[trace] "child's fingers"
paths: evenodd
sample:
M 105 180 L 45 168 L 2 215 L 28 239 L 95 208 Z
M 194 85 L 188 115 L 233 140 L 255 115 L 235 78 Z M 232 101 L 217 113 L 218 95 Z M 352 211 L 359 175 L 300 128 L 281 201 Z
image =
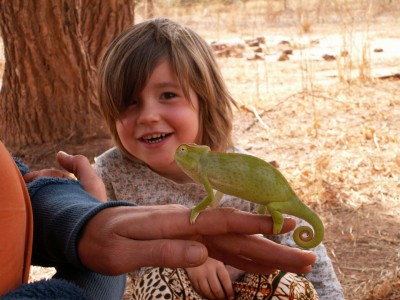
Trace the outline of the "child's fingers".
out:
M 24 179 L 26 183 L 32 182 L 32 181 L 41 177 L 46 177 L 65 178 L 72 178 L 71 174 L 60 170 L 54 169 L 42 169 L 44 170 L 34 171 L 30 172 L 24 175 Z
M 59 151 L 56 156 L 57 160 L 61 166 L 69 172 L 73 173 L 80 182 L 86 191 L 98 199 L 102 201 L 107 201 L 106 193 L 104 185 L 102 181 L 97 175 L 89 161 L 85 156 L 81 155 L 70 155 L 62 151 Z

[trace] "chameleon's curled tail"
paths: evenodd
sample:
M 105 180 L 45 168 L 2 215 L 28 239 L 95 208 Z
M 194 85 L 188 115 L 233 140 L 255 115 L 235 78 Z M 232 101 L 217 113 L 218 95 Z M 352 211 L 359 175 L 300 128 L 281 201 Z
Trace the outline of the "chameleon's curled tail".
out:
M 313 227 L 312 229 L 308 226 L 301 226 L 296 229 L 293 234 L 293 238 L 296 244 L 301 247 L 306 249 L 313 248 L 320 244 L 324 237 L 324 226 L 321 220 L 317 214 L 303 203 L 299 199 L 298 205 L 302 207 L 301 209 L 296 211 L 293 215 L 302 219 L 309 223 Z
M 306 226 L 300 226 L 295 230 L 293 234 L 293 238 L 296 244 L 301 247 L 306 249 L 315 247 L 322 242 L 324 232 L 317 232 L 319 231 L 313 232 L 313 231 L 310 227 Z

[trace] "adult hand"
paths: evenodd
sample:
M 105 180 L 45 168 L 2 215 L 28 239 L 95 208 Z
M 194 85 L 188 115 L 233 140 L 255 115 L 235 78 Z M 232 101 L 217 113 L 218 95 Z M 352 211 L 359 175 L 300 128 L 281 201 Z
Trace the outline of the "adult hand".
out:
M 144 266 L 158 266 L 174 268 L 181 267 L 193 267 L 204 263 L 208 256 L 224 262 L 239 269 L 252 273 L 266 274 L 272 272 L 276 269 L 302 274 L 310 272 L 316 258 L 313 253 L 275 243 L 257 234 L 271 235 L 273 222 L 270 217 L 248 213 L 231 208 L 223 208 L 207 209 L 202 212 L 194 224 L 189 223 L 191 210 L 177 205 L 164 205 L 143 207 L 121 206 L 103 209 L 88 222 L 83 232 L 78 248 L 80 258 L 83 264 L 92 270 L 107 275 L 115 275 L 129 272 Z M 286 233 L 296 227 L 293 219 L 285 218 L 282 233 Z
M 176 268 L 194 267 L 203 264 L 209 256 L 242 270 L 252 273 L 270 273 L 277 269 L 301 274 L 310 272 L 316 258 L 313 253 L 275 243 L 256 234 L 271 235 L 273 222 L 270 217 L 248 213 L 231 208 L 207 209 L 201 213 L 194 224 L 189 223 L 191 210 L 178 205 L 161 205 L 159 206 L 121 206 L 105 208 L 89 220 L 85 227 L 78 245 L 79 256 L 83 264 L 94 271 L 108 275 L 114 275 L 126 273 L 144 266 L 158 266 Z M 87 158 L 80 155 L 72 156 L 60 151 L 57 155 L 58 162 L 68 171 L 74 174 L 79 179 L 85 190 L 101 200 L 106 200 L 104 184 L 91 166 Z M 295 220 L 286 217 L 281 233 L 287 233 L 295 227 Z

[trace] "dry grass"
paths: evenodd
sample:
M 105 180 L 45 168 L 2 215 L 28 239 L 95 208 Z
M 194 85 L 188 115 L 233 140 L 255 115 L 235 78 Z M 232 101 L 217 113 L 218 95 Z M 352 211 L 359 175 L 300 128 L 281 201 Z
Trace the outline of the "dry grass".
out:
M 235 116 L 235 137 L 239 146 L 267 160 L 276 160 L 284 173 L 303 200 L 318 211 L 324 221 L 327 231 L 325 243 L 345 292 L 346 299 L 400 299 L 400 277 L 399 273 L 400 243 L 399 225 L 400 221 L 400 131 L 400 80 L 376 79 L 382 76 L 400 72 L 398 65 L 399 58 L 400 31 L 397 20 L 400 14 L 400 2 L 371 0 L 279 1 L 234 1 L 229 5 L 223 5 L 222 1 L 203 1 L 184 7 L 172 5 L 164 7 L 161 1 L 156 1 L 155 14 L 167 16 L 187 24 L 197 31 L 209 41 L 222 41 L 234 44 L 247 38 L 266 37 L 261 60 L 250 60 L 254 55 L 253 49 L 247 46 L 239 51 L 239 55 L 220 57 L 219 62 L 232 93 L 242 106 Z M 281 41 L 288 41 L 293 52 L 287 61 L 277 61 L 282 51 Z M 137 5 L 137 21 L 146 18 L 144 6 Z M 324 54 L 336 57 L 331 62 L 322 58 Z M 40 268 L 34 279 L 44 274 Z
M 314 121 L 313 106 L 304 94 L 297 94 L 283 100 L 276 105 L 257 109 L 268 129 L 264 127 L 250 112 L 237 114 L 238 120 L 235 128 L 239 145 L 268 160 L 277 160 L 281 170 L 291 182 L 302 199 L 317 210 L 323 218 L 327 231 L 326 238 L 324 242 L 333 261 L 338 275 L 345 289 L 346 299 L 367 299 L 374 293 L 376 297 L 371 299 L 397 299 L 400 295 L 398 271 L 399 263 L 399 248 L 400 236 L 398 232 L 400 220 L 399 186 L 400 166 L 399 141 L 400 136 L 396 126 L 400 119 L 398 91 L 398 82 L 379 82 L 356 86 L 337 86 L 333 96 L 329 90 L 316 97 L 314 107 L 317 111 L 318 121 Z

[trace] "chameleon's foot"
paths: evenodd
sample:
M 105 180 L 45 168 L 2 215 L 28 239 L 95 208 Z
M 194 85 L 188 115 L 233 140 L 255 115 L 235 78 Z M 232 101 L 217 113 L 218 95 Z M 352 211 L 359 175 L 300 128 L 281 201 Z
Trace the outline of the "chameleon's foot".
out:
M 197 205 L 193 207 L 191 212 L 190 223 L 194 225 L 195 221 L 200 213 L 202 211 L 208 207 L 212 202 L 213 198 L 209 197 L 206 197 Z
M 280 202 L 272 202 L 267 205 L 267 209 L 271 216 L 273 220 L 273 234 L 279 234 L 281 231 L 283 227 L 284 222 L 284 218 L 280 210 L 282 207 L 282 203 Z
M 190 220 L 190 224 L 194 224 L 196 220 L 200 213 L 201 212 L 199 212 L 194 209 L 192 209 L 191 214 Z
M 283 223 L 278 222 L 275 220 L 274 219 L 273 230 L 273 234 L 276 235 L 274 234 L 279 234 L 281 231 L 283 227 Z

